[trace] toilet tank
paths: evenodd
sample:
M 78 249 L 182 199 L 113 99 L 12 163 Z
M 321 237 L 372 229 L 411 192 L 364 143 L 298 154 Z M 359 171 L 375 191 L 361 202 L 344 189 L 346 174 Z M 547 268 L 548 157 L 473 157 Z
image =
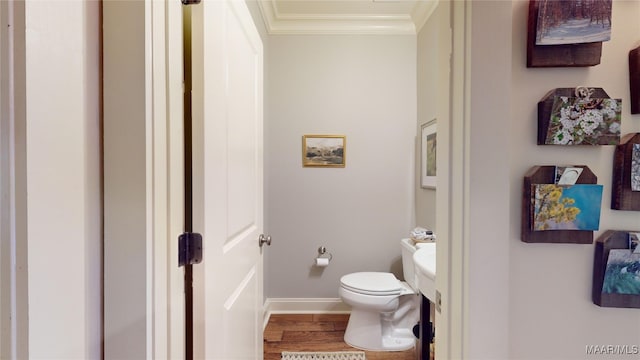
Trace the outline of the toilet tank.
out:
M 415 277 L 415 273 L 413 255 L 416 250 L 413 240 L 406 238 L 401 240 L 402 261 L 403 269 L 403 275 L 405 280 L 413 289 L 417 289 Z

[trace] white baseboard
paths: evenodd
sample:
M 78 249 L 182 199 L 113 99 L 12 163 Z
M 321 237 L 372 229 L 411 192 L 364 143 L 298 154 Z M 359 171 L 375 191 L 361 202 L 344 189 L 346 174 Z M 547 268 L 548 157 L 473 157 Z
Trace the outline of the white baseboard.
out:
M 340 313 L 338 314 L 350 313 L 351 309 L 349 305 L 345 304 L 340 298 L 267 298 L 264 304 L 264 319 L 263 328 L 266 327 L 271 314 L 333 314 Z

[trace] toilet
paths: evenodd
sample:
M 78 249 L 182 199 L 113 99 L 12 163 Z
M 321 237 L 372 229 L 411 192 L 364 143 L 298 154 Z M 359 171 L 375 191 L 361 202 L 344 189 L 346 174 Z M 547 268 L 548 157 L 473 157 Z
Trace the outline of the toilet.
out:
M 346 343 L 356 348 L 372 351 L 401 351 L 410 349 L 416 345 L 416 338 L 413 333 L 413 328 L 418 322 L 420 314 L 420 297 L 416 289 L 413 256 L 416 249 L 411 239 L 401 239 L 403 272 L 406 282 L 399 281 L 393 274 L 384 272 L 358 272 L 345 275 L 341 278 L 339 293 L 342 300 L 352 308 L 351 313 L 344 337 Z

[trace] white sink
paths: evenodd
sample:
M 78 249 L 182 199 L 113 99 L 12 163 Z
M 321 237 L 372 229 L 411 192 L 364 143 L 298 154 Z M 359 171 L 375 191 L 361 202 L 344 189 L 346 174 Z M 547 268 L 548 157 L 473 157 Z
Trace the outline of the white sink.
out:
M 419 290 L 423 295 L 433 302 L 435 299 L 436 259 L 436 243 L 421 243 L 413 255 L 413 259 L 415 264 L 415 273 L 416 283 Z

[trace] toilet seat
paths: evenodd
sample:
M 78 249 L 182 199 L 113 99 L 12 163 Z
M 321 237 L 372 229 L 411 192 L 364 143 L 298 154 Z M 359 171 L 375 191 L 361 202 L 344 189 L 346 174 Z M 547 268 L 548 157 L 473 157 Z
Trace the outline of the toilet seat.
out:
M 341 279 L 341 286 L 346 289 L 362 294 L 376 296 L 400 295 L 404 288 L 399 280 L 392 273 L 376 272 L 357 272 L 345 275 Z

